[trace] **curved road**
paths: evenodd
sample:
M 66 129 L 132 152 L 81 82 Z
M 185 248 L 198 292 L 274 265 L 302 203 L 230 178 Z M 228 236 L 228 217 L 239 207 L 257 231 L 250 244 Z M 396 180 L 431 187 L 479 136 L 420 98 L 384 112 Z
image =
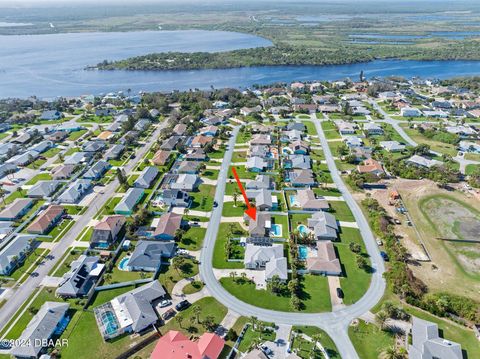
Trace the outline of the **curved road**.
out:
M 385 289 L 385 282 L 382 276 L 385 270 L 383 261 L 380 255 L 376 242 L 367 222 L 359 207 L 346 187 L 338 172 L 319 120 L 313 115 L 310 121 L 314 123 L 324 151 L 328 167 L 333 179 L 353 213 L 359 227 L 374 269 L 370 286 L 366 294 L 356 303 L 338 311 L 325 313 L 306 313 L 280 312 L 256 307 L 239 300 L 223 288 L 214 275 L 212 264 L 214 247 L 221 219 L 226 182 L 234 147 L 240 126 L 234 127 L 224 158 L 218 178 L 215 196 L 218 206 L 212 212 L 203 247 L 200 257 L 200 277 L 206 284 L 211 294 L 221 303 L 230 309 L 242 315 L 249 316 L 255 316 L 264 321 L 274 322 L 278 324 L 301 325 L 310 325 L 319 327 L 326 331 L 334 341 L 343 359 L 359 358 L 348 336 L 348 326 L 352 320 L 369 311 L 381 298 Z

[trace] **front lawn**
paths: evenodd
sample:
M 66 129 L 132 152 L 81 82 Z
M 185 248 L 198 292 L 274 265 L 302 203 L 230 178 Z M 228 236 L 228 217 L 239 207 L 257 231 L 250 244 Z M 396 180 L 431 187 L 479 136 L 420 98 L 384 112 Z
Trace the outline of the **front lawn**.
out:
M 192 198 L 192 204 L 190 208 L 193 210 L 206 211 L 211 211 L 213 207 L 213 202 L 215 194 L 216 186 L 204 184 L 200 184 L 196 192 L 191 192 L 189 193 Z
M 379 358 L 384 350 L 393 345 L 395 341 L 392 333 L 383 331 L 374 324 L 366 324 L 363 320 L 359 320 L 358 326 L 350 326 L 348 332 L 351 340 L 360 358 L 365 359 L 375 359 Z
M 291 331 L 295 331 L 299 333 L 302 333 L 312 338 L 315 335 L 320 335 L 321 339 L 320 341 L 322 345 L 328 354 L 331 359 L 340 359 L 340 355 L 336 346 L 332 339 L 326 332 L 321 329 L 317 327 L 309 326 L 293 326 Z M 304 356 L 300 355 L 302 358 Z
M 40 173 L 35 176 L 26 183 L 26 185 L 33 185 L 37 183 L 38 181 L 42 181 L 51 180 L 52 178 L 52 176 L 48 173 Z
M 36 248 L 32 253 L 28 255 L 24 262 L 11 273 L 8 277 L 18 280 L 23 276 L 22 282 L 26 280 L 30 274 L 35 271 L 37 266 L 41 263 L 44 262 L 49 251 L 45 249 Z M 33 266 L 30 271 L 28 271 L 32 265 Z
M 244 202 L 239 198 L 238 200 L 237 198 L 237 204 L 235 207 L 235 202 L 224 202 L 222 216 L 229 217 L 242 217 L 244 213 L 247 208 Z
M 62 264 L 57 264 L 49 273 L 49 275 L 54 276 L 60 277 L 62 276 L 70 270 L 70 264 L 80 256 L 84 252 L 85 248 L 73 248 L 68 250 L 60 260 L 59 263 L 65 258 L 65 259 Z
M 342 201 L 330 201 L 329 203 L 331 208 L 331 212 L 336 218 L 336 219 L 340 221 L 352 222 L 356 221 L 351 211 L 346 202 Z
M 221 269 L 238 269 L 244 267 L 243 262 L 228 262 L 226 259 L 225 245 L 228 239 L 229 233 L 233 232 L 232 237 L 238 237 L 245 236 L 246 232 L 242 229 L 238 223 L 221 223 L 219 227 L 217 238 L 215 242 L 214 252 L 213 257 L 213 267 Z
M 197 251 L 202 247 L 203 241 L 206 233 L 206 229 L 201 227 L 197 227 L 191 226 L 185 233 L 182 237 L 181 241 L 179 246 L 188 250 Z
M 195 276 L 198 272 L 198 263 L 193 259 L 185 258 L 183 265 L 179 268 L 175 269 L 172 264 L 168 265 L 163 265 L 158 279 L 162 285 L 166 288 L 170 294 L 176 283 L 185 278 L 189 278 Z
M 240 278 L 233 279 L 229 277 L 219 279 L 221 283 L 226 290 L 239 299 L 245 302 L 261 308 L 289 312 L 294 311 L 290 303 L 290 295 L 288 292 L 283 295 L 277 295 L 267 290 L 257 290 L 254 283 Z M 327 278 L 322 276 L 308 275 L 300 276 L 301 282 L 302 292 L 299 296 L 303 308 L 299 311 L 311 313 L 331 311 L 331 304 Z
M 73 220 L 67 219 L 63 219 L 48 232 L 47 235 L 51 237 L 40 237 L 39 239 L 43 241 L 54 242 L 55 242 L 63 237 L 69 230 L 74 224 L 76 222 Z

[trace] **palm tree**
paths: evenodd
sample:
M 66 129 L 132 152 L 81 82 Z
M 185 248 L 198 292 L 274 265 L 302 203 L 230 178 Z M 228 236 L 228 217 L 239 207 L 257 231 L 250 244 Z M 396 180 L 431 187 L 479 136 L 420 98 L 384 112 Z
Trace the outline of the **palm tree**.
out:
M 375 320 L 377 323 L 381 328 L 383 331 L 386 327 L 386 321 L 389 319 L 387 313 L 383 311 L 379 311 L 375 316 Z
M 192 307 L 194 308 L 192 309 L 194 314 L 195 314 L 196 322 L 198 325 L 200 322 L 200 316 L 199 318 L 201 311 L 202 311 L 200 307 L 196 305 L 196 306 Z
M 188 215 L 190 211 L 191 210 L 187 207 L 185 207 L 184 210 L 184 216 L 188 216 Z
M 237 275 L 238 274 L 234 271 L 233 271 L 229 273 L 230 278 L 234 281 L 235 281 L 235 279 Z
M 393 345 L 391 345 L 381 353 L 380 357 L 383 359 L 403 359 L 406 357 L 404 351 L 400 350 Z
M 0 199 L 1 197 L 4 205 L 5 206 L 6 204 L 5 200 L 6 192 L 3 188 L 4 187 L 0 187 Z
M 182 324 L 184 319 L 181 315 L 177 315 L 175 318 L 176 321 L 179 326 L 179 327 L 183 329 Z
M 257 321 L 258 323 L 258 318 L 255 316 L 251 316 L 250 319 L 250 321 L 252 325 L 252 329 L 254 330 L 256 329 Z
M 238 193 L 235 189 L 235 192 L 233 194 L 234 206 L 236 207 L 237 205 Z
M 183 265 L 184 263 L 184 258 L 182 257 L 176 257 L 172 260 L 172 264 L 173 268 L 177 271 L 178 275 L 179 273 L 180 275 L 179 270 Z
M 244 272 L 243 271 L 240 275 L 243 281 L 245 281 L 247 277 L 247 274 Z

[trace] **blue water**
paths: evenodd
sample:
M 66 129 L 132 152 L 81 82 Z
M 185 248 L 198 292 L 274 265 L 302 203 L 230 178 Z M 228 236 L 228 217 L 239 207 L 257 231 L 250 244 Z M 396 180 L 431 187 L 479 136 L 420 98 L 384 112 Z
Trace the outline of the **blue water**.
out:
M 297 227 L 297 228 L 300 234 L 307 234 L 309 231 L 307 227 L 304 225 L 302 224 Z
M 297 206 L 298 204 L 296 199 L 296 195 L 289 195 L 289 198 L 291 206 Z
M 119 269 L 123 271 L 128 271 L 128 262 L 130 258 L 131 257 L 127 256 L 123 258 L 122 258 L 118 266 Z
M 272 66 L 241 68 L 186 71 L 85 71 L 84 67 L 108 59 L 117 59 L 159 51 L 222 51 L 240 48 L 271 45 L 268 40 L 250 35 L 227 32 L 185 31 L 160 31 L 154 32 L 100 33 L 76 33 L 72 34 L 0 36 L 0 98 L 9 97 L 27 97 L 33 95 L 43 98 L 59 96 L 76 96 L 84 94 L 97 94 L 130 89 L 134 92 L 142 91 L 157 91 L 186 90 L 196 88 L 207 89 L 213 86 L 217 88 L 226 87 L 243 88 L 258 84 L 267 84 L 277 82 L 328 80 L 337 80 L 349 77 L 356 80 L 363 69 L 366 77 L 395 75 L 407 77 L 445 78 L 480 74 L 480 61 L 423 61 L 383 60 L 346 65 L 318 66 Z
M 105 332 L 107 335 L 111 335 L 115 333 L 119 328 L 117 321 L 114 314 L 112 312 L 108 311 L 104 313 L 103 312 L 101 319 L 103 325 L 105 329 Z
M 281 236 L 282 233 L 281 226 L 277 224 L 272 224 L 271 229 L 272 232 L 274 236 Z
M 299 246 L 298 249 L 299 255 L 299 259 L 303 260 L 307 259 L 308 255 L 308 248 L 304 246 Z

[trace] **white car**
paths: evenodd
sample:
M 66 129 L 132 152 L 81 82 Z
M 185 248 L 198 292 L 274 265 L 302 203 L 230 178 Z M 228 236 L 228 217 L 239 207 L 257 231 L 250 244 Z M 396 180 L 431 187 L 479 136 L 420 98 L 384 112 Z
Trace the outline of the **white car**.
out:
M 169 300 L 162 300 L 159 305 L 162 308 L 166 307 L 172 304 L 173 303 Z
M 177 254 L 184 255 L 188 255 L 188 251 L 185 249 L 178 249 L 177 252 Z

